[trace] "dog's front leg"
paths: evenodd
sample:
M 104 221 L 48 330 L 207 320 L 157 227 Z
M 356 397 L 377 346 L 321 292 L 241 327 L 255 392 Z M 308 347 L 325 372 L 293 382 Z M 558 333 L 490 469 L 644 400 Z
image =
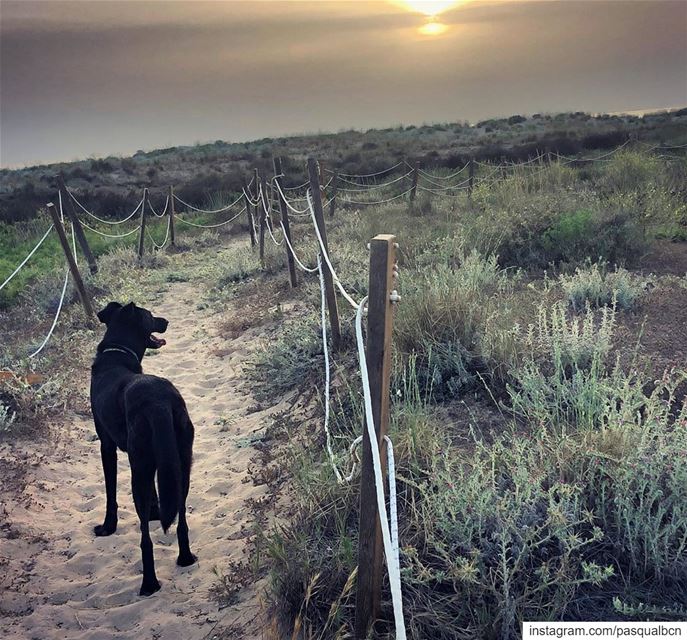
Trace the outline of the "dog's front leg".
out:
M 108 536 L 114 533 L 117 527 L 117 512 L 118 506 L 116 500 L 117 464 L 117 452 L 115 443 L 106 437 L 101 437 L 101 457 L 105 479 L 106 493 L 106 513 L 104 523 L 94 527 L 95 536 Z

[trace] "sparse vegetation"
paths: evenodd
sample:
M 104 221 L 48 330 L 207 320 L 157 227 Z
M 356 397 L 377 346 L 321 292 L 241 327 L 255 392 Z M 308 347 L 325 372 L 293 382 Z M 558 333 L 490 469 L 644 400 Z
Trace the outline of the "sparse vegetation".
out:
M 410 638 L 515 639 L 522 620 L 674 619 L 687 611 L 685 575 L 687 564 L 687 377 L 682 370 L 656 370 L 639 315 L 653 312 L 644 299 L 655 284 L 668 293 L 685 285 L 677 267 L 645 273 L 646 255 L 685 233 L 684 158 L 664 159 L 629 144 L 605 163 L 555 162 L 511 170 L 499 181 L 482 180 L 471 195 L 421 193 L 412 207 L 402 200 L 364 208 L 343 202 L 327 226 L 332 258 L 345 287 L 359 299 L 367 292 L 367 241 L 379 231 L 398 234 L 401 302 L 395 315 L 391 429 L 396 455 L 404 604 Z M 247 370 L 254 399 L 268 405 L 288 398 L 290 410 L 276 415 L 265 431 L 282 435 L 270 450 L 269 469 L 253 472 L 253 480 L 288 493 L 278 527 L 269 528 L 257 514 L 250 565 L 232 563 L 229 574 L 219 573 L 215 597 L 236 603 L 241 587 L 268 568 L 273 609 L 284 638 L 345 637 L 350 630 L 357 557 L 359 480 L 339 485 L 326 458 L 321 424 L 323 371 L 318 276 L 301 274 L 301 287 L 290 291 L 284 276 L 285 252 L 268 240 L 264 264 L 248 248 L 244 219 L 231 228 L 206 231 L 180 225 L 176 249 L 148 253 L 142 270 L 133 250 L 92 236 L 101 271 L 87 280 L 100 302 L 111 296 L 149 303 L 166 288 L 181 283 L 205 283 L 195 304 L 221 307 L 231 298 L 243 300 L 242 315 L 223 319 L 219 331 L 228 341 L 264 328 L 261 345 Z M 62 263 L 55 245 L 49 244 L 17 287 L 3 292 L 3 367 L 27 371 L 25 327 L 31 322 L 42 331 L 49 320 Z M 572 115 L 562 119 L 545 116 L 478 123 L 489 138 L 483 158 L 518 157 L 519 132 L 534 121 L 548 123 L 550 136 L 562 122 L 580 122 L 579 135 L 548 142 L 551 149 L 573 154 L 594 143 L 596 151 L 624 143 L 627 129 L 601 128 L 599 119 Z M 362 408 L 350 313 L 342 305 L 343 349 L 334 355 L 331 426 L 335 459 L 346 467 L 350 441 L 361 432 Z M 336 152 L 330 164 L 359 174 L 392 165 L 398 149 L 382 142 L 436 137 L 422 150 L 448 172 L 464 159 L 441 146 L 452 127 L 393 129 Z M 252 145 L 207 144 L 182 153 L 233 164 L 229 184 L 200 173 L 189 182 L 188 200 L 226 204 L 249 163 L 269 161 L 288 141 L 261 141 Z M 8 435 L 65 400 L 62 381 L 35 385 L 0 381 L 0 431 Z M 40 357 L 41 369 L 70 374 L 75 334 L 92 346 L 94 333 L 84 324 L 72 291 L 53 348 Z M 33 245 L 38 229 L 30 222 L 2 227 L 0 245 L 13 248 L 1 267 L 9 268 Z M 177 150 L 159 151 L 152 162 L 145 153 L 120 164 L 133 175 L 149 170 L 151 179 L 162 180 Z M 303 262 L 316 265 L 317 247 L 309 221 L 292 220 L 294 243 Z M 375 638 L 393 637 L 389 607 L 385 602 Z M 665 330 L 660 339 L 684 351 L 683 335 Z M 108 159 L 108 167 L 92 160 L 91 170 L 118 173 L 118 164 Z M 300 155 L 294 151 L 283 165 L 300 168 Z M 222 246 L 229 234 L 241 232 L 242 242 Z M 193 222 L 217 222 L 210 214 L 198 214 Z M 287 175 L 291 185 L 303 180 L 294 169 Z M 494 168 L 482 166 L 477 176 L 487 177 Z M 468 136 L 475 128 L 461 126 L 455 130 Z M 164 228 L 151 229 L 159 242 Z

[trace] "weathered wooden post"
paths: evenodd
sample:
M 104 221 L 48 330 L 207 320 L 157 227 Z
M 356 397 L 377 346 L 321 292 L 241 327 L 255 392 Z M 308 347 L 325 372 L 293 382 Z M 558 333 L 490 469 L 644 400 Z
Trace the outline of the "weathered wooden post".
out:
M 338 172 L 339 171 L 335 172 L 332 180 L 332 184 L 331 197 L 329 211 L 330 219 L 334 217 L 336 205 L 336 200 L 338 193 L 338 182 L 339 176 Z
M 292 244 L 288 211 L 288 207 L 282 193 L 283 189 L 282 180 L 283 172 L 281 158 L 273 158 L 275 181 L 277 188 L 277 192 L 280 205 L 281 221 L 286 241 L 284 242 L 287 256 L 287 261 L 289 273 L 290 284 L 293 289 L 298 285 L 294 258 L 290 246 Z
M 473 189 L 474 185 L 475 165 L 475 160 L 471 157 L 469 161 L 469 169 L 468 192 L 468 198 L 472 198 Z
M 417 190 L 419 174 L 420 163 L 421 162 L 417 161 L 414 166 L 412 176 L 412 181 L 411 188 L 409 196 L 409 201 L 412 203 L 415 199 Z
M 388 429 L 390 396 L 391 350 L 393 319 L 393 308 L 391 294 L 395 287 L 394 274 L 396 248 L 395 235 L 381 234 L 372 239 L 370 247 L 366 360 L 370 386 L 372 410 L 377 441 L 371 444 L 366 428 L 363 431 L 363 447 L 361 471 L 359 542 L 356 605 L 355 637 L 360 640 L 366 638 L 370 626 L 378 616 L 380 607 L 383 563 L 382 564 L 383 545 L 375 486 L 375 478 L 371 446 L 378 447 L 382 466 L 382 477 L 386 479 L 387 467 L 386 449 L 384 438 Z
M 268 214 L 270 210 L 269 197 L 268 198 L 266 179 L 264 176 L 261 176 L 261 190 L 260 205 L 264 213 L 265 213 L 266 225 L 272 233 L 274 231 L 271 218 Z
M 314 213 L 317 226 L 321 237 L 324 250 L 329 254 L 328 244 L 321 197 L 319 169 L 317 161 L 313 158 L 308 158 L 307 165 Z M 333 276 L 323 256 L 322 261 L 323 276 L 332 338 L 332 349 L 339 350 L 341 339 L 338 309 L 333 280 Z M 320 254 L 324 254 L 321 249 Z
M 260 186 L 261 184 L 257 167 L 254 171 L 255 189 L 255 198 L 256 202 L 255 209 L 256 216 L 259 221 L 259 236 L 258 240 L 259 250 L 259 255 L 261 266 L 264 268 L 265 225 L 265 211 L 262 205 L 261 192 Z
M 58 213 L 53 203 L 47 203 L 47 209 L 51 217 L 56 230 L 78 293 L 80 299 L 85 311 L 87 317 L 90 321 L 96 316 L 86 290 L 73 254 L 69 246 L 68 240 Z
M 63 200 L 67 203 L 66 212 L 73 226 L 76 237 L 87 261 L 91 274 L 97 273 L 98 267 L 94 256 L 89 246 L 80 221 L 77 215 L 71 198 L 67 190 L 63 174 L 59 173 L 58 178 L 59 188 L 61 192 Z
M 148 194 L 148 189 L 144 188 L 143 198 L 141 206 L 140 225 L 140 231 L 138 249 L 138 258 L 140 262 L 143 258 L 144 252 L 144 238 L 146 223 L 145 207 Z
M 169 212 L 170 238 L 170 242 L 172 247 L 176 246 L 175 243 L 176 238 L 175 233 L 175 213 L 174 196 L 174 192 L 173 185 L 170 185 L 169 190 Z
M 246 210 L 247 220 L 251 245 L 252 249 L 256 246 L 256 242 L 254 224 L 254 220 L 253 215 L 251 211 L 251 207 L 250 198 L 248 191 L 248 186 L 244 178 L 242 181 L 242 186 Z

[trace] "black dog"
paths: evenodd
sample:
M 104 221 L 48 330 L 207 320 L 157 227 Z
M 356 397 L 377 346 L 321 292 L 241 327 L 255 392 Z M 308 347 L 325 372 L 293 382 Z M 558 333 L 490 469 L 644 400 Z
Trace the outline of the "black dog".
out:
M 131 468 L 133 497 L 140 522 L 143 575 L 140 595 L 150 595 L 161 589 L 155 573 L 152 542 L 149 533 L 149 520 L 159 518 L 165 533 L 178 514 L 177 534 L 179 550 L 178 566 L 189 566 L 197 560 L 189 548 L 188 529 L 185 514 L 185 503 L 189 488 L 194 429 L 182 397 L 176 388 L 166 379 L 142 373 L 141 361 L 147 348 L 160 348 L 166 341 L 151 334 L 166 332 L 168 321 L 130 303 L 125 306 L 111 301 L 97 316 L 107 327 L 105 336 L 98 346 L 91 377 L 91 403 L 96 429 L 100 442 L 106 489 L 107 505 L 104 523 L 94 528 L 96 536 L 107 536 L 115 532 L 117 525 L 116 481 L 117 467 L 117 447 L 128 454 Z M 156 471 L 158 476 L 159 508 L 154 479 Z

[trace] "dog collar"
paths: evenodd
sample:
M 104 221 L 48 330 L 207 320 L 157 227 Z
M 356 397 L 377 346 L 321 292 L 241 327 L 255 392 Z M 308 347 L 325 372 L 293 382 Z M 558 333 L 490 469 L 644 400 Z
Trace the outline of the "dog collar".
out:
M 101 353 L 110 352 L 118 352 L 128 354 L 132 356 L 140 363 L 140 361 L 136 353 L 132 350 L 126 347 L 120 346 L 114 346 L 112 347 L 108 347 L 102 350 Z

